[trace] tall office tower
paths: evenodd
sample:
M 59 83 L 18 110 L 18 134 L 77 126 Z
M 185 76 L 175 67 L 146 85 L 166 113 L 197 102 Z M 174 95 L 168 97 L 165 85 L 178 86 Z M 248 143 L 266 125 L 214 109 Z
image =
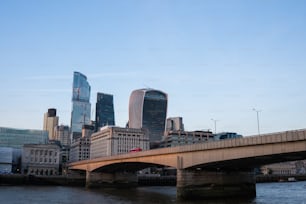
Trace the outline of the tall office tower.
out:
M 171 118 L 167 118 L 166 127 L 166 131 L 184 131 L 184 128 L 183 121 L 182 117 L 169 117 Z
M 44 130 L 48 131 L 49 139 L 50 140 L 55 140 L 55 136 L 56 137 L 54 130 L 56 126 L 57 128 L 59 118 L 56 115 L 56 109 L 52 108 L 50 108 L 47 113 L 44 114 L 44 119 L 43 130 Z
M 145 128 L 149 131 L 150 148 L 155 148 L 157 144 L 161 141 L 163 134 L 164 136 L 166 118 L 167 112 L 167 102 L 168 98 L 167 94 L 157 90 L 151 89 L 138 89 L 140 90 L 135 90 L 131 93 L 129 103 L 129 128 Z
M 108 125 L 115 125 L 114 113 L 113 96 L 113 95 L 102 93 L 97 93 L 96 112 L 95 130 L 97 131 L 102 127 Z
M 77 72 L 74 72 L 73 83 L 72 103 L 71 124 L 71 141 L 82 136 L 82 126 L 90 123 L 91 104 L 90 103 L 90 92 L 91 88 L 88 82 L 87 81 L 87 77 L 81 73 Z

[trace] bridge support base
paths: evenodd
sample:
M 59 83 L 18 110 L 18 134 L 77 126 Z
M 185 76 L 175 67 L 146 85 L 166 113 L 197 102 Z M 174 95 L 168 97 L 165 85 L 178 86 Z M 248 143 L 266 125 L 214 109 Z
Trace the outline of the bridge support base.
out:
M 105 187 L 127 187 L 136 186 L 138 185 L 137 176 L 135 173 L 119 172 L 109 173 L 95 172 L 91 172 L 87 171 L 86 174 L 86 188 Z
M 227 172 L 215 172 L 196 170 L 177 170 L 177 197 L 180 199 L 198 199 L 209 198 L 232 197 L 236 196 L 243 197 L 252 198 L 256 197 L 256 187 L 255 176 L 253 171 L 245 172 L 239 172 L 235 171 Z

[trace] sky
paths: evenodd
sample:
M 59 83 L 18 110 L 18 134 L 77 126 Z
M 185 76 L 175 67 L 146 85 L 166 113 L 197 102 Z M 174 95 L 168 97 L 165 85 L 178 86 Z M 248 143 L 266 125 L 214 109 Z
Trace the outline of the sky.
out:
M 44 113 L 50 108 L 56 108 L 60 124 L 70 125 L 73 71 L 78 71 L 86 75 L 91 86 L 91 99 L 92 111 L 94 115 L 97 92 L 113 94 L 116 125 L 124 127 L 128 119 L 128 110 L 129 96 L 134 89 L 151 88 L 160 90 L 168 94 L 168 117 L 182 116 L 186 131 L 214 129 L 215 119 L 217 132 L 236 132 L 245 136 L 258 134 L 257 113 L 253 108 L 258 109 L 260 134 L 306 128 L 306 88 L 305 84 L 306 72 L 306 1 L 302 0 L 119 0 L 54 0 L 50 1 L 30 0 L 0 1 L 0 127 L 8 127 L 26 129 L 42 129 Z

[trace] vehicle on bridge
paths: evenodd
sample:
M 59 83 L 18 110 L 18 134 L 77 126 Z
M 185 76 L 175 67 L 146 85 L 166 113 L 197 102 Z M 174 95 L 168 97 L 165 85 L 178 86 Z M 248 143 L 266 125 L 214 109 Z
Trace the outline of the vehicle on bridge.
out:
M 139 152 L 143 150 L 139 147 L 137 147 L 132 149 L 128 152 L 132 153 L 135 152 Z

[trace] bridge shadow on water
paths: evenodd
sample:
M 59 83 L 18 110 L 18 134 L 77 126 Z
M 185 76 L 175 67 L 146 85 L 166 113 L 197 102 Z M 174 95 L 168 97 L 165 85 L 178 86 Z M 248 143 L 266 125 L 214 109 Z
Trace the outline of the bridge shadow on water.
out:
M 153 204 L 167 204 L 171 203 L 186 204 L 241 204 L 256 204 L 255 199 L 235 198 L 212 199 L 200 200 L 180 200 L 176 198 L 176 188 L 167 186 L 152 186 L 150 187 L 143 187 L 124 189 L 107 188 L 101 189 L 92 189 L 89 191 L 101 194 L 106 197 L 110 198 L 111 200 L 115 200 L 114 204 L 118 203 L 122 204 L 131 203 L 137 203 L 142 204 L 146 203 Z

